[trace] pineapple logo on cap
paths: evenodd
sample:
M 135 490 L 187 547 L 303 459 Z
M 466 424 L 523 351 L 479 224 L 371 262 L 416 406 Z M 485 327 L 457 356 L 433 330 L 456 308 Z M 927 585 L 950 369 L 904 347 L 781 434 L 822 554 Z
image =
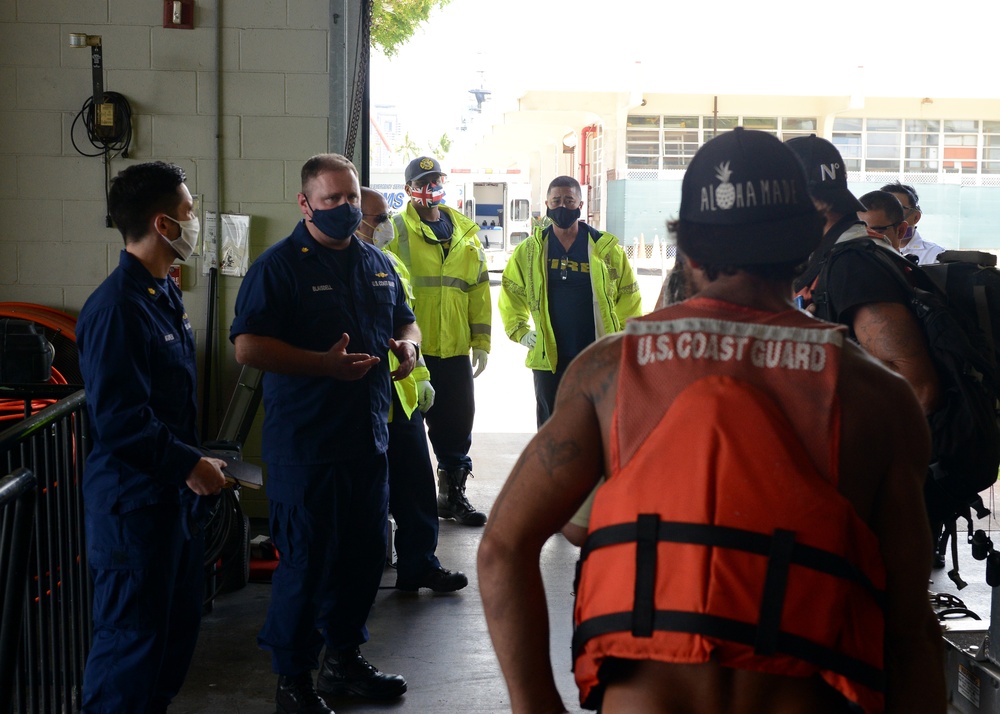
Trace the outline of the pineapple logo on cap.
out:
M 730 166 L 732 161 L 725 161 L 716 166 L 714 178 L 721 182 L 717 185 L 711 184 L 701 187 L 701 198 L 699 210 L 712 212 L 734 208 L 749 208 L 786 205 L 792 206 L 800 203 L 799 188 L 796 182 L 786 177 L 778 178 L 761 177 L 745 181 L 734 182 L 730 180 L 734 173 Z

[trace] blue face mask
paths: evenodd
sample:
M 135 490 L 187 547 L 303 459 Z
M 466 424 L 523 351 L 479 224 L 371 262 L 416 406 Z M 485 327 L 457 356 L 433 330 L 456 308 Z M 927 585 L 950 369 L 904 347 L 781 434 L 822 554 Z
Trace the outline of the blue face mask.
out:
M 324 235 L 334 240 L 349 240 L 362 222 L 363 214 L 360 208 L 349 203 L 345 203 L 331 209 L 319 210 L 314 209 L 306 197 L 306 203 L 312 211 L 311 221 Z

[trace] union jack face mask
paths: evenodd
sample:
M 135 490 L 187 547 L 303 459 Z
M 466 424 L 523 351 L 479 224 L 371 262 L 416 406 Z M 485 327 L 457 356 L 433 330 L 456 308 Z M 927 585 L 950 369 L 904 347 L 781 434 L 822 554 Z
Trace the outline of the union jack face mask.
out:
M 433 183 L 422 186 L 415 186 L 411 188 L 410 198 L 417 206 L 426 207 L 433 207 L 442 203 L 445 196 L 445 190 L 443 185 Z

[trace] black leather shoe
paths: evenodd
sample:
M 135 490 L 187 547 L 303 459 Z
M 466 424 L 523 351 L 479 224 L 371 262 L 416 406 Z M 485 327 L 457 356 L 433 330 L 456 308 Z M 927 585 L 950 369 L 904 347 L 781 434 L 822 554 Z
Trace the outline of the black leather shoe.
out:
M 396 588 L 401 590 L 414 592 L 422 588 L 427 588 L 435 592 L 444 593 L 453 592 L 465 588 L 468 584 L 468 578 L 461 571 L 450 571 L 441 567 L 430 569 L 423 577 L 411 582 L 397 577 Z
M 338 697 L 354 695 L 370 699 L 393 699 L 402 695 L 407 689 L 406 681 L 399 675 L 382 673 L 365 659 L 357 648 L 326 654 L 317 679 L 317 689 L 325 696 Z
M 275 699 L 277 708 L 277 714 L 334 714 L 333 710 L 329 708 L 316 691 L 313 684 L 311 672 L 307 671 L 298 675 L 290 676 L 279 676 Z

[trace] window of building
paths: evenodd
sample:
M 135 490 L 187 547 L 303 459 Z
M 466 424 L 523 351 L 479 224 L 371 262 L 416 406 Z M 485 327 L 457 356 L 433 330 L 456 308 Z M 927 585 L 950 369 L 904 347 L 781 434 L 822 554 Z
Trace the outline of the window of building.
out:
M 781 117 L 780 121 L 778 137 L 783 141 L 799 136 L 806 136 L 817 133 L 818 127 L 818 120 L 815 118 L 797 117 Z
M 940 134 L 941 122 L 937 120 L 905 120 L 905 130 L 904 163 L 903 168 L 904 172 L 928 172 L 935 173 L 939 171 L 940 147 Z
M 981 172 L 985 174 L 1000 174 L 1000 121 L 982 121 L 983 142 L 983 146 Z
M 977 163 L 979 123 L 977 120 L 945 120 L 943 124 L 943 153 L 942 170 L 946 173 L 975 173 L 977 169 Z
M 663 139 L 662 168 L 682 168 L 686 166 L 701 144 L 699 116 L 663 116 Z
M 864 165 L 865 171 L 888 171 L 897 172 L 901 171 L 902 119 L 876 119 L 868 118 L 866 122 Z
M 854 171 L 861 171 L 863 138 L 863 119 L 857 118 L 835 118 L 833 126 L 832 142 L 837 148 L 845 162 L 847 170 Z

